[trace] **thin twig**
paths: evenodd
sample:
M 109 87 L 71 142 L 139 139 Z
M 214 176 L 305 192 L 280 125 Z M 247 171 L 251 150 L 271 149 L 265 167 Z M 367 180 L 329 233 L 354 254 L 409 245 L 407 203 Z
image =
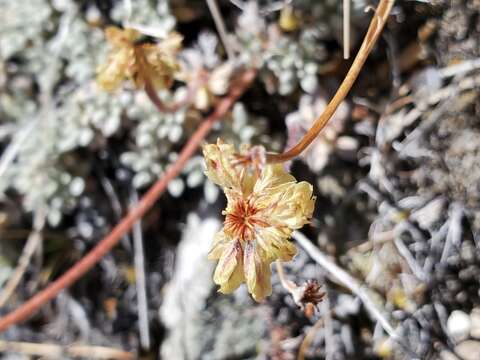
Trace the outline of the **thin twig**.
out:
M 100 182 L 105 193 L 110 200 L 111 206 L 114 216 L 114 221 L 117 222 L 121 220 L 123 214 L 122 205 L 120 201 L 113 185 L 109 179 L 105 175 L 102 170 L 98 168 L 97 170 L 99 173 Z M 124 246 L 127 251 L 131 251 L 131 245 L 128 234 L 122 237 L 122 246 Z
M 393 232 L 393 241 L 396 248 L 401 257 L 403 258 L 413 274 L 421 281 L 426 282 L 428 281 L 428 275 L 424 271 L 412 254 L 409 249 L 402 240 L 401 236 L 405 231 L 409 231 L 412 237 L 414 232 L 419 230 L 411 226 L 408 221 L 404 220 L 395 226 Z M 423 241 L 422 237 L 419 241 Z
M 1 293 L 0 294 L 0 309 L 4 306 L 15 291 L 23 276 L 28 266 L 35 251 L 42 240 L 42 233 L 45 223 L 46 216 L 45 211 L 42 209 L 35 212 L 33 223 L 33 230 L 28 237 L 19 259 L 18 264 Z
M 21 321 L 26 319 L 65 288 L 71 285 L 88 271 L 106 254 L 118 243 L 122 236 L 130 231 L 134 223 L 146 213 L 163 193 L 170 181 L 178 175 L 218 119 L 225 115 L 230 108 L 249 86 L 256 76 L 256 70 L 251 69 L 245 71 L 240 77 L 238 83 L 232 86 L 230 93 L 219 102 L 214 110 L 202 123 L 183 148 L 175 163 L 170 166 L 161 179 L 157 181 L 141 199 L 137 207 L 133 209 L 113 228 L 111 232 L 98 243 L 94 248 L 75 264 L 64 274 L 17 309 L 0 319 L 0 332 Z
M 345 271 L 334 263 L 315 246 L 306 236 L 296 230 L 292 236 L 312 258 L 314 260 L 328 272 L 330 276 L 338 280 L 354 294 L 359 297 L 368 311 L 373 316 L 392 339 L 399 343 L 412 359 L 418 359 L 418 357 L 408 346 L 404 340 L 395 330 L 384 315 L 384 310 L 378 307 L 370 297 L 365 288 L 361 285 L 359 281 L 355 279 Z
M 462 206 L 458 203 L 453 203 L 449 210 L 449 216 L 450 220 L 449 222 L 449 226 L 444 246 L 441 257 L 440 262 L 445 262 L 451 254 L 452 247 L 460 245 L 462 234 L 462 226 L 463 210 Z
M 304 360 L 305 356 L 305 353 L 309 347 L 313 340 L 315 335 L 319 328 L 323 325 L 324 319 L 323 317 L 320 317 L 317 321 L 308 331 L 300 346 L 297 357 L 297 360 Z
M 244 11 L 245 5 L 241 0 L 230 0 L 230 4 L 231 3 L 239 9 L 243 11 Z
M 293 0 L 279 0 L 281 1 L 272 2 L 259 10 L 260 15 L 265 16 L 271 14 L 271 13 L 280 11 L 293 2 Z
M 152 102 L 156 107 L 159 112 L 164 113 L 173 113 L 179 110 L 183 107 L 189 104 L 192 100 L 195 94 L 198 89 L 198 84 L 194 84 L 188 87 L 187 92 L 185 98 L 175 103 L 169 104 L 164 103 L 162 99 L 158 95 L 156 90 L 152 84 L 149 79 L 145 79 L 145 91 L 147 95 Z
M 439 71 L 441 78 L 446 78 L 454 76 L 463 75 L 469 72 L 476 70 L 480 68 L 480 58 L 475 58 L 477 59 L 467 60 L 463 61 L 457 64 L 448 66 L 440 69 Z
M 38 119 L 30 120 L 22 129 L 21 128 L 15 136 L 12 141 L 4 151 L 2 156 L 0 159 L 0 179 L 4 174 L 8 167 L 13 161 L 22 147 L 24 143 L 29 137 L 32 132 L 39 123 Z
M 278 275 L 281 283 L 284 289 L 294 296 L 297 285 L 291 281 L 286 278 L 285 275 L 283 265 L 281 261 L 279 260 L 278 259 L 275 263 Z
M 411 271 L 419 280 L 423 282 L 427 282 L 428 278 L 427 274 L 425 273 L 423 269 L 418 263 L 413 256 L 408 248 L 402 240 L 398 234 L 394 239 L 394 243 L 399 253 L 403 258 L 409 267 Z
M 224 47 L 227 54 L 228 59 L 233 61 L 235 57 L 235 54 L 233 50 L 230 46 L 228 36 L 223 18 L 218 6 L 216 0 L 206 0 L 209 9 L 212 16 L 219 35 Z
M 64 346 L 55 344 L 37 343 L 22 342 L 6 341 L 0 340 L 0 353 L 17 353 L 34 356 L 39 356 L 58 359 L 70 357 L 78 358 L 99 359 L 133 360 L 136 357 L 131 353 L 117 349 L 99 346 L 77 345 Z
M 144 88 L 145 92 L 149 98 L 156 107 L 159 112 L 164 113 L 173 113 L 192 102 L 192 100 L 200 87 L 206 82 L 206 77 L 204 73 L 199 73 L 197 78 L 190 82 L 187 88 L 187 93 L 185 98 L 175 103 L 167 104 L 159 97 L 156 89 L 151 80 L 146 75 L 144 78 Z M 134 48 L 136 58 L 140 67 L 142 68 L 144 73 L 149 73 L 146 70 L 149 66 L 144 52 L 141 48 L 141 46 L 137 46 Z
M 350 90 L 359 74 L 367 58 L 374 46 L 387 20 L 395 0 L 381 0 L 372 19 L 369 27 L 359 51 L 342 83 L 334 96 L 321 115 L 317 119 L 310 129 L 297 144 L 282 154 L 267 154 L 267 162 L 285 162 L 297 156 L 312 143 L 331 118 L 340 104 L 344 99 Z
M 323 309 L 323 314 L 325 333 L 324 339 L 325 343 L 325 360 L 330 360 L 334 357 L 335 351 L 334 329 L 333 328 L 332 314 L 333 310 L 332 311 L 330 301 L 329 290 L 325 283 L 324 287 L 326 295 L 322 305 Z
M 144 350 L 150 349 L 150 335 L 149 330 L 148 307 L 146 286 L 144 254 L 141 219 L 139 219 L 133 226 L 133 230 L 132 235 L 133 239 L 134 257 L 135 278 L 137 297 L 137 306 L 139 327 L 140 341 L 141 345 Z M 138 195 L 136 191 L 132 191 L 131 200 L 131 204 L 132 208 L 136 207 L 138 203 Z
M 343 0 L 343 53 L 344 59 L 349 59 L 350 55 L 350 12 L 350 4 L 351 0 Z

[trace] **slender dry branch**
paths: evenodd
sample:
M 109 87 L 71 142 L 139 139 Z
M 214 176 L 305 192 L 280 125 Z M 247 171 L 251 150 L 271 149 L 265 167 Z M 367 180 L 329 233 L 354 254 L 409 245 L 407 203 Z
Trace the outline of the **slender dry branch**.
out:
M 312 258 L 314 260 L 328 272 L 329 276 L 334 278 L 347 288 L 354 294 L 359 297 L 362 302 L 373 318 L 375 318 L 389 336 L 395 341 L 402 346 L 405 352 L 409 355 L 411 359 L 418 359 L 418 357 L 408 346 L 404 340 L 395 330 L 384 315 L 384 310 L 379 307 L 371 298 L 364 286 L 357 280 L 333 262 L 316 247 L 306 236 L 295 230 L 293 237 Z
M 100 359 L 133 360 L 136 357 L 131 353 L 117 349 L 99 346 L 79 345 L 61 346 L 63 345 L 40 343 L 18 342 L 0 340 L 0 353 L 17 353 L 34 356 L 39 356 L 52 359 L 53 358 L 57 359 L 69 357 L 77 358 Z
M 235 54 L 233 50 L 230 45 L 227 32 L 224 21 L 216 0 L 206 0 L 207 5 L 214 20 L 215 25 L 226 52 L 229 60 L 233 60 L 235 58 Z
M 72 284 L 80 278 L 117 244 L 122 237 L 131 230 L 134 223 L 141 218 L 154 204 L 163 193 L 170 181 L 178 175 L 218 119 L 225 115 L 230 108 L 249 86 L 255 78 L 256 71 L 251 69 L 245 71 L 239 78 L 237 83 L 233 84 L 229 94 L 219 101 L 215 109 L 202 123 L 183 148 L 174 164 L 169 167 L 161 179 L 156 182 L 141 199 L 136 207 L 131 210 L 112 230 L 109 234 L 100 241 L 96 246 L 65 273 L 43 290 L 38 293 L 18 308 L 0 319 L 0 332 L 4 331 L 11 326 L 28 318 L 42 306 L 57 295 L 61 291 Z
M 343 0 L 343 53 L 344 59 L 349 59 L 350 55 L 350 30 L 351 32 L 350 25 L 350 1 L 352 0 Z
M 3 176 L 10 165 L 15 159 L 18 153 L 21 149 L 26 140 L 28 140 L 30 135 L 39 124 L 41 122 L 37 119 L 31 119 L 30 122 L 17 132 L 8 146 L 3 152 L 0 161 L 0 177 L 4 177 Z
M 199 87 L 203 85 L 206 80 L 206 74 L 200 73 L 197 78 L 188 85 L 187 92 L 185 98 L 177 102 L 171 104 L 167 104 L 159 97 L 156 89 L 151 80 L 146 76 L 143 77 L 144 83 L 144 88 L 145 92 L 149 98 L 156 107 L 159 112 L 164 113 L 172 113 L 189 104 L 195 95 Z M 144 53 L 139 46 L 135 46 L 135 56 L 143 73 L 148 74 L 148 63 Z
M 294 296 L 297 285 L 291 281 L 286 278 L 285 275 L 283 266 L 282 261 L 278 260 L 275 262 L 278 275 L 281 283 L 284 289 Z
M 298 143 L 290 149 L 281 154 L 267 154 L 267 162 L 271 163 L 288 161 L 297 156 L 311 144 L 328 122 L 333 115 L 340 104 L 344 99 L 350 90 L 359 74 L 367 58 L 374 46 L 381 33 L 390 13 L 395 0 L 381 0 L 376 10 L 362 44 L 348 72 L 336 93 L 321 115 L 317 119 L 310 129 Z
M 305 358 L 305 353 L 311 344 L 315 336 L 316 332 L 320 329 L 324 322 L 324 318 L 322 315 L 316 322 L 308 331 L 305 336 L 300 346 L 297 357 L 297 360 L 304 360 Z
M 198 82 L 193 84 L 187 88 L 187 93 L 185 98 L 175 103 L 169 104 L 164 103 L 162 99 L 160 99 L 156 90 L 149 79 L 145 79 L 145 91 L 147 95 L 152 102 L 156 107 L 159 112 L 164 113 L 173 113 L 177 111 L 181 108 L 189 104 L 197 91 L 199 86 Z
M 145 267 L 144 252 L 141 220 L 138 220 L 133 226 L 132 239 L 133 237 L 134 259 L 135 277 L 137 305 L 140 340 L 141 345 L 144 350 L 150 349 L 150 334 L 149 330 L 148 307 L 146 284 Z M 131 206 L 134 207 L 138 204 L 138 195 L 136 191 L 132 191 L 131 200 Z
M 32 257 L 42 240 L 42 231 L 44 227 L 46 218 L 44 210 L 42 209 L 34 213 L 33 230 L 28 237 L 18 262 L 17 266 L 0 294 L 0 308 L 2 308 L 8 301 L 15 291 L 23 276 L 30 262 Z

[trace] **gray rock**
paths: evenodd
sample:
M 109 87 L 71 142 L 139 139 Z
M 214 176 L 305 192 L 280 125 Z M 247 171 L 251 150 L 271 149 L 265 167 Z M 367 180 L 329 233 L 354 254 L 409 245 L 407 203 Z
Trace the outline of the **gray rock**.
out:
M 200 219 L 196 214 L 189 214 L 182 240 L 178 246 L 175 273 L 165 292 L 164 302 L 160 309 L 160 318 L 169 333 L 161 348 L 161 358 L 174 360 L 187 359 L 243 359 L 256 358 L 262 342 L 262 338 L 266 331 L 266 312 L 265 308 L 256 304 L 251 300 L 243 286 L 231 295 L 224 295 L 216 292 L 216 287 L 212 280 L 212 275 L 215 263 L 207 259 L 207 254 L 210 248 L 215 233 L 220 229 L 221 223 L 216 219 Z
M 461 343 L 454 348 L 456 352 L 462 359 L 467 360 L 476 360 L 480 359 L 480 341 L 468 340 Z
M 450 334 L 456 341 L 460 341 L 465 340 L 468 336 L 470 332 L 471 327 L 471 323 L 470 316 L 464 312 L 459 310 L 454 310 L 448 318 L 447 323 L 447 327 Z
M 473 338 L 480 339 L 480 307 L 476 307 L 478 308 L 474 308 L 470 314 L 471 326 L 470 334 Z

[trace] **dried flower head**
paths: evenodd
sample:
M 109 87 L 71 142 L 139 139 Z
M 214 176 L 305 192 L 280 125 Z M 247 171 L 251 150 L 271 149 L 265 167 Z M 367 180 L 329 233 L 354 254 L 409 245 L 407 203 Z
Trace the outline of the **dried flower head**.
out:
M 107 91 L 111 91 L 117 89 L 123 80 L 128 79 L 133 80 L 137 87 L 143 87 L 148 80 L 156 89 L 170 87 L 173 81 L 175 73 L 180 69 L 175 57 L 181 46 L 182 37 L 176 33 L 169 34 L 167 38 L 158 43 L 141 43 L 142 34 L 136 30 L 132 29 L 122 29 L 115 27 L 108 27 L 105 32 L 107 40 L 111 43 L 112 49 L 107 62 L 98 68 L 97 80 L 100 86 Z
M 321 285 L 315 280 L 308 280 L 300 286 L 296 287 L 292 293 L 295 303 L 306 313 L 307 317 L 311 317 L 318 304 L 324 299 L 325 293 L 321 289 Z
M 274 260 L 290 261 L 296 253 L 296 247 L 289 241 L 292 231 L 300 228 L 309 221 L 313 213 L 315 198 L 312 194 L 312 186 L 306 182 L 297 183 L 294 177 L 286 172 L 281 164 L 258 164 L 262 152 L 256 147 L 251 152 L 248 147 L 242 147 L 240 154 L 236 153 L 233 146 L 218 140 L 216 144 L 207 144 L 203 149 L 207 168 L 206 175 L 215 183 L 223 188 L 227 198 L 227 208 L 222 212 L 225 216 L 224 227 L 215 237 L 213 246 L 209 254 L 209 259 L 219 260 L 214 275 L 214 282 L 220 286 L 219 292 L 231 293 L 244 282 L 255 300 L 259 301 L 271 294 L 270 265 Z

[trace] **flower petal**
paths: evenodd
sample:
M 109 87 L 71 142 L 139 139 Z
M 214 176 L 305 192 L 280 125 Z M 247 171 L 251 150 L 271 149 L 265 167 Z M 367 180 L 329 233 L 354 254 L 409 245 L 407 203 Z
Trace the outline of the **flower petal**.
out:
M 211 249 L 208 254 L 208 259 L 211 260 L 215 260 L 220 259 L 225 249 L 229 244 L 232 240 L 226 236 L 223 230 L 222 230 L 218 232 L 217 232 L 214 238 L 213 244 Z
M 261 194 L 267 192 L 271 192 L 275 190 L 279 186 L 286 184 L 291 183 L 296 181 L 294 177 L 285 171 L 282 164 L 269 164 L 265 166 L 260 177 L 256 183 L 253 190 L 254 193 Z
M 228 281 L 222 284 L 220 287 L 218 291 L 224 294 L 228 294 L 233 292 L 234 291 L 244 282 L 245 282 L 244 271 L 242 260 L 243 259 L 239 259 L 238 263 Z
M 233 145 L 227 144 L 218 139 L 216 144 L 208 144 L 203 147 L 203 152 L 205 159 L 207 169 L 206 169 L 205 173 L 210 180 L 216 184 L 225 188 L 236 188 L 240 189 L 240 183 L 239 174 L 233 164 L 235 150 Z
M 143 72 L 144 72 L 143 76 L 147 76 L 156 89 L 168 88 L 172 85 L 175 74 L 179 69 L 179 65 L 176 59 L 176 55 L 180 48 L 182 37 L 173 36 L 179 40 L 171 44 L 168 43 L 168 38 L 159 44 L 142 44 L 139 48 L 144 58 Z M 139 78 L 137 86 L 143 86 L 144 80 L 145 79 Z
M 227 281 L 228 283 L 233 274 L 236 267 L 241 264 L 242 258 L 242 249 L 241 245 L 239 241 L 231 241 L 231 243 L 225 246 L 224 250 L 216 267 L 213 280 L 214 282 L 222 287 L 228 286 Z
M 256 233 L 256 240 L 258 244 L 264 251 L 266 256 L 272 261 L 278 259 L 285 261 L 290 261 L 297 254 L 297 249 L 294 244 L 288 240 L 290 238 L 292 230 L 287 227 L 278 227 L 270 226 L 272 227 L 259 228 Z
M 118 88 L 123 80 L 127 77 L 131 66 L 135 61 L 133 48 L 126 46 L 113 51 L 109 56 L 106 63 L 100 66 L 97 71 L 97 82 L 105 91 L 112 91 Z
M 270 195 L 270 207 L 263 206 L 262 214 L 266 222 L 274 226 L 286 226 L 291 229 L 298 229 L 309 222 L 313 214 L 315 199 L 313 195 L 313 186 L 306 182 L 292 183 L 285 186 L 279 191 L 272 192 Z
M 270 295 L 272 291 L 271 282 L 271 278 L 270 263 L 266 257 L 261 255 L 261 249 L 257 248 L 255 241 L 247 241 L 245 245 L 244 254 L 244 270 L 247 287 L 252 296 L 257 302 L 263 300 L 265 297 Z

